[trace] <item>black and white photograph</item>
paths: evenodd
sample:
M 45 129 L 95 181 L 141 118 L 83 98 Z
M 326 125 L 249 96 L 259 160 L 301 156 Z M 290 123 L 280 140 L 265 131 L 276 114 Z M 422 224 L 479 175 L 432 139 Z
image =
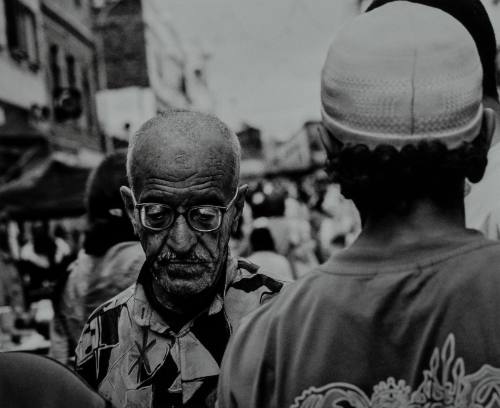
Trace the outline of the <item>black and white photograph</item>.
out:
M 500 408 L 500 0 L 0 0 L 0 408 Z

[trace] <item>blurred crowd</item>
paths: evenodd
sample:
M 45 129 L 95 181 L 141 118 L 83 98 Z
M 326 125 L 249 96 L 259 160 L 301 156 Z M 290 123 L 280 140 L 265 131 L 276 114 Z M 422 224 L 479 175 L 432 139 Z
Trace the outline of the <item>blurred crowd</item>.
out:
M 124 151 L 108 156 L 89 178 L 86 196 L 87 216 L 83 219 L 48 220 L 18 222 L 4 218 L 0 224 L 0 307 L 4 307 L 4 314 L 14 313 L 14 317 L 2 318 L 21 329 L 28 327 L 36 328 L 45 338 L 44 346 L 51 344 L 50 354 L 65 364 L 70 362 L 84 323 L 95 308 L 134 282 L 144 261 L 144 255 L 125 210 L 119 191 L 120 186 L 128 184 L 125 168 L 126 155 Z M 360 230 L 359 215 L 353 203 L 342 196 L 338 185 L 330 183 L 324 171 L 319 170 L 299 177 L 284 175 L 250 181 L 244 209 L 236 230 L 231 234 L 230 247 L 233 256 L 246 258 L 262 268 L 270 276 L 282 281 L 296 280 L 332 255 L 350 244 L 357 236 Z M 3 329 L 15 334 L 3 340 L 4 348 L 13 348 L 22 341 L 12 326 Z
M 33 304 L 43 299 L 55 299 L 59 294 L 66 281 L 68 273 L 68 267 L 75 258 L 80 246 L 80 232 L 76 229 L 70 232 L 61 223 L 37 222 L 26 222 L 21 224 L 4 218 L 0 224 L 0 258 L 2 273 L 0 277 L 0 306 L 11 305 L 20 315 Z
M 294 180 L 285 176 L 256 181 L 250 184 L 245 207 L 237 233 L 232 236 L 231 243 L 234 254 L 245 257 L 259 265 L 270 274 L 277 273 L 276 278 L 288 281 L 297 279 L 325 260 L 335 252 L 349 245 L 358 235 L 361 225 L 358 212 L 352 202 L 341 195 L 338 185 L 329 183 L 325 173 L 321 170 Z
M 0 333 L 0 350 L 24 350 L 23 335 L 29 327 L 45 338 L 30 336 L 36 340 L 30 342 L 26 349 L 46 354 L 50 345 L 50 354 L 62 362 L 68 363 L 75 346 L 84 323 L 92 311 L 105 300 L 115 295 L 134 281 L 145 257 L 125 212 L 118 188 L 127 184 L 125 165 L 126 155 L 123 151 L 107 157 L 89 177 L 86 194 L 87 216 L 83 219 L 48 220 L 19 222 L 4 218 L 0 224 Z

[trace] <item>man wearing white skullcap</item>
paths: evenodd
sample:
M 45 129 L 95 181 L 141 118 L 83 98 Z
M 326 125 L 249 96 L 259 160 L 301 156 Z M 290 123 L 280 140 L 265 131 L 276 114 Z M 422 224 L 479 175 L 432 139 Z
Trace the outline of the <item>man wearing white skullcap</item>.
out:
M 487 240 L 479 232 L 465 229 L 463 194 L 465 181 L 478 182 L 484 173 L 487 152 L 494 127 L 494 113 L 482 104 L 482 65 L 473 39 L 462 24 L 441 9 L 399 0 L 358 17 L 341 29 L 332 43 L 322 73 L 321 93 L 324 143 L 328 154 L 327 171 L 346 197 L 353 199 L 360 211 L 364 224 L 362 233 L 352 246 L 336 255 L 247 318 L 233 338 L 226 353 L 219 382 L 219 407 L 315 407 L 497 407 L 500 384 L 500 295 L 500 243 Z
M 486 10 L 480 0 L 409 0 L 415 3 L 431 6 L 442 10 L 451 15 L 465 27 L 474 39 L 481 60 L 483 71 L 483 105 L 494 110 L 497 122 L 500 118 L 500 105 L 496 79 L 497 71 L 496 65 L 497 44 L 493 27 Z M 478 183 L 467 185 L 465 203 L 466 225 L 470 228 L 480 230 L 487 238 L 500 240 L 500 126 L 496 126 L 490 149 L 488 153 L 488 164 L 483 179 Z M 374 0 L 367 9 L 368 12 L 392 2 L 401 0 Z

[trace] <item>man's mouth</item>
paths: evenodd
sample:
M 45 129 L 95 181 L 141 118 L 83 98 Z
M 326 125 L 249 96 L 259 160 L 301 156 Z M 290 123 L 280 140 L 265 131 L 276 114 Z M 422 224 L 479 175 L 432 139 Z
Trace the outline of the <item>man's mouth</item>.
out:
M 194 265 L 203 264 L 211 264 L 212 262 L 213 261 L 199 260 L 186 260 L 178 259 L 174 259 L 172 260 L 166 260 L 160 261 L 161 264 L 165 264 L 166 265 L 171 264 L 188 265 L 192 264 L 190 265 L 196 264 Z
M 212 270 L 214 264 L 210 262 L 199 262 L 179 261 L 174 262 L 166 262 L 157 264 L 154 272 L 157 277 L 163 276 L 171 279 L 190 280 L 197 279 Z

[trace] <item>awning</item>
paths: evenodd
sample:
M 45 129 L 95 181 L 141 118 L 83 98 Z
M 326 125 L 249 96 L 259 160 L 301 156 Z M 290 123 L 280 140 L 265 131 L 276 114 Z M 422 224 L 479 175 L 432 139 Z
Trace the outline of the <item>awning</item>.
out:
M 16 110 L 10 110 L 7 122 L 0 126 L 0 177 L 4 177 L 6 173 L 20 162 L 24 162 L 33 152 L 40 152 L 48 149 L 48 141 L 46 135 L 28 123 L 26 119 Z
M 0 212 L 5 213 L 10 217 L 17 219 L 29 219 L 58 218 L 81 215 L 85 212 L 84 205 L 84 197 L 86 182 L 91 169 L 87 167 L 80 166 L 65 160 L 55 153 L 51 153 L 50 155 L 32 162 L 27 165 L 19 177 L 0 186 Z
M 43 144 L 47 142 L 46 138 L 42 130 L 34 126 L 30 122 L 30 113 L 28 110 L 0 101 L 0 107 L 4 112 L 5 117 L 3 122 L 0 126 L 0 142 L 2 145 L 25 146 L 31 146 L 35 144 Z
M 46 138 L 44 134 L 37 129 L 30 125 L 22 122 L 15 122 L 0 126 L 0 140 L 3 144 L 26 145 L 30 145 L 35 143 L 39 143 L 41 144 L 46 143 Z

